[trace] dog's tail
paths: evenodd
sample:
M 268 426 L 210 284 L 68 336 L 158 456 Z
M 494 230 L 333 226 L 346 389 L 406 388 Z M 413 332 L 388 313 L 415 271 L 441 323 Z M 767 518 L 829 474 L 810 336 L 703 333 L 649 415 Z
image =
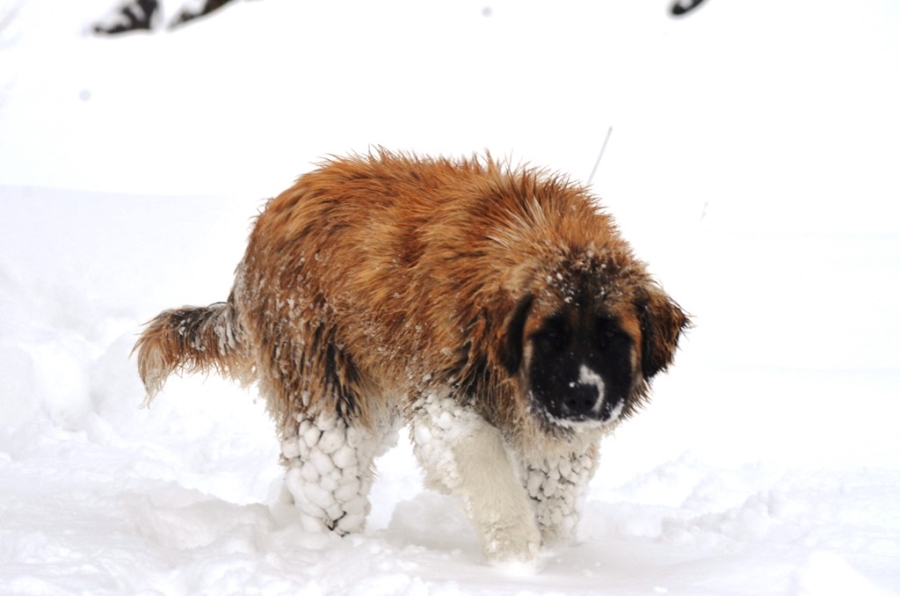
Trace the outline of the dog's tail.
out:
M 167 378 L 173 373 L 186 373 L 216 371 L 223 375 L 242 382 L 251 382 L 255 372 L 249 356 L 245 335 L 238 321 L 232 298 L 228 301 L 203 307 L 188 307 L 164 311 L 150 321 L 133 348 L 138 354 L 137 362 L 140 375 L 147 393 L 144 405 L 148 405 L 163 386 Z

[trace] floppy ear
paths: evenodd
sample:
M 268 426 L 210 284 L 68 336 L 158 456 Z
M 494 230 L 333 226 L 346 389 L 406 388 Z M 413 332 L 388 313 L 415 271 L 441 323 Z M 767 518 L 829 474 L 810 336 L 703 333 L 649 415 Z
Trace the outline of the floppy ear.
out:
M 641 328 L 641 357 L 643 378 L 648 380 L 658 373 L 665 370 L 672 361 L 680 336 L 690 324 L 688 317 L 674 301 L 660 288 L 655 284 L 651 283 L 642 288 L 636 301 Z
M 521 365 L 523 355 L 524 337 L 524 327 L 533 299 L 533 295 L 528 294 L 519 300 L 511 316 L 506 320 L 504 332 L 499 345 L 498 354 L 499 360 L 510 375 L 517 373 Z

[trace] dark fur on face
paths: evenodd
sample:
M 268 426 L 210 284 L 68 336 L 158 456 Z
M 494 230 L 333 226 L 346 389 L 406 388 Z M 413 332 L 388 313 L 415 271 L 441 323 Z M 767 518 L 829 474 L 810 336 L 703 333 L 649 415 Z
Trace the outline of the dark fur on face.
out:
M 579 312 L 563 312 L 545 320 L 540 328 L 532 333 L 528 340 L 532 344 L 533 362 L 528 374 L 532 397 L 551 418 L 576 422 L 587 421 L 608 422 L 618 411 L 630 392 L 633 376 L 630 358 L 633 342 L 613 317 L 584 315 Z
M 688 324 L 688 319 L 676 304 L 651 283 L 628 288 L 621 275 L 605 277 L 607 283 L 598 287 L 596 273 L 586 277 L 577 275 L 559 278 L 561 290 L 545 288 L 543 303 L 559 302 L 557 308 L 535 309 L 535 296 L 529 293 L 520 300 L 509 327 L 510 347 L 506 365 L 511 375 L 519 374 L 519 366 L 524 360 L 526 369 L 521 375 L 534 409 L 552 425 L 568 427 L 578 423 L 604 424 L 632 414 L 646 396 L 650 379 L 669 365 L 679 336 Z

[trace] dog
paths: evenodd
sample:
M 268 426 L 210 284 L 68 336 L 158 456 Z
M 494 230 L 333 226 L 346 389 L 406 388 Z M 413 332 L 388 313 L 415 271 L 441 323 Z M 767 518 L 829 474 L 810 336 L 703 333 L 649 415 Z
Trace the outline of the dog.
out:
M 363 530 L 376 458 L 396 441 L 398 430 L 406 424 L 429 487 L 461 497 L 490 562 L 531 561 L 546 546 L 572 541 L 588 484 L 597 467 L 599 440 L 646 403 L 651 379 L 669 366 L 690 319 L 653 279 L 587 190 L 557 174 L 495 160 L 489 154 L 462 159 L 428 158 L 380 150 L 371 154 L 329 159 L 268 203 L 256 220 L 227 302 L 164 311 L 149 323 L 136 343 L 137 363 L 150 403 L 170 374 L 213 370 L 244 383 L 256 383 L 276 424 L 285 472 L 285 487 L 306 529 L 346 534 Z

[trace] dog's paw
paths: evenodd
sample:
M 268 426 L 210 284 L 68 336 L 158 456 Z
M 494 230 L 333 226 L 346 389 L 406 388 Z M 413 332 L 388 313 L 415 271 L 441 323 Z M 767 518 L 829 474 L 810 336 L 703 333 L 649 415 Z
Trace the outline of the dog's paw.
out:
M 486 533 L 484 546 L 485 554 L 491 564 L 504 567 L 510 564 L 525 564 L 532 563 L 540 552 L 541 544 L 541 535 L 533 521 L 529 519 L 501 525 L 495 525 Z

